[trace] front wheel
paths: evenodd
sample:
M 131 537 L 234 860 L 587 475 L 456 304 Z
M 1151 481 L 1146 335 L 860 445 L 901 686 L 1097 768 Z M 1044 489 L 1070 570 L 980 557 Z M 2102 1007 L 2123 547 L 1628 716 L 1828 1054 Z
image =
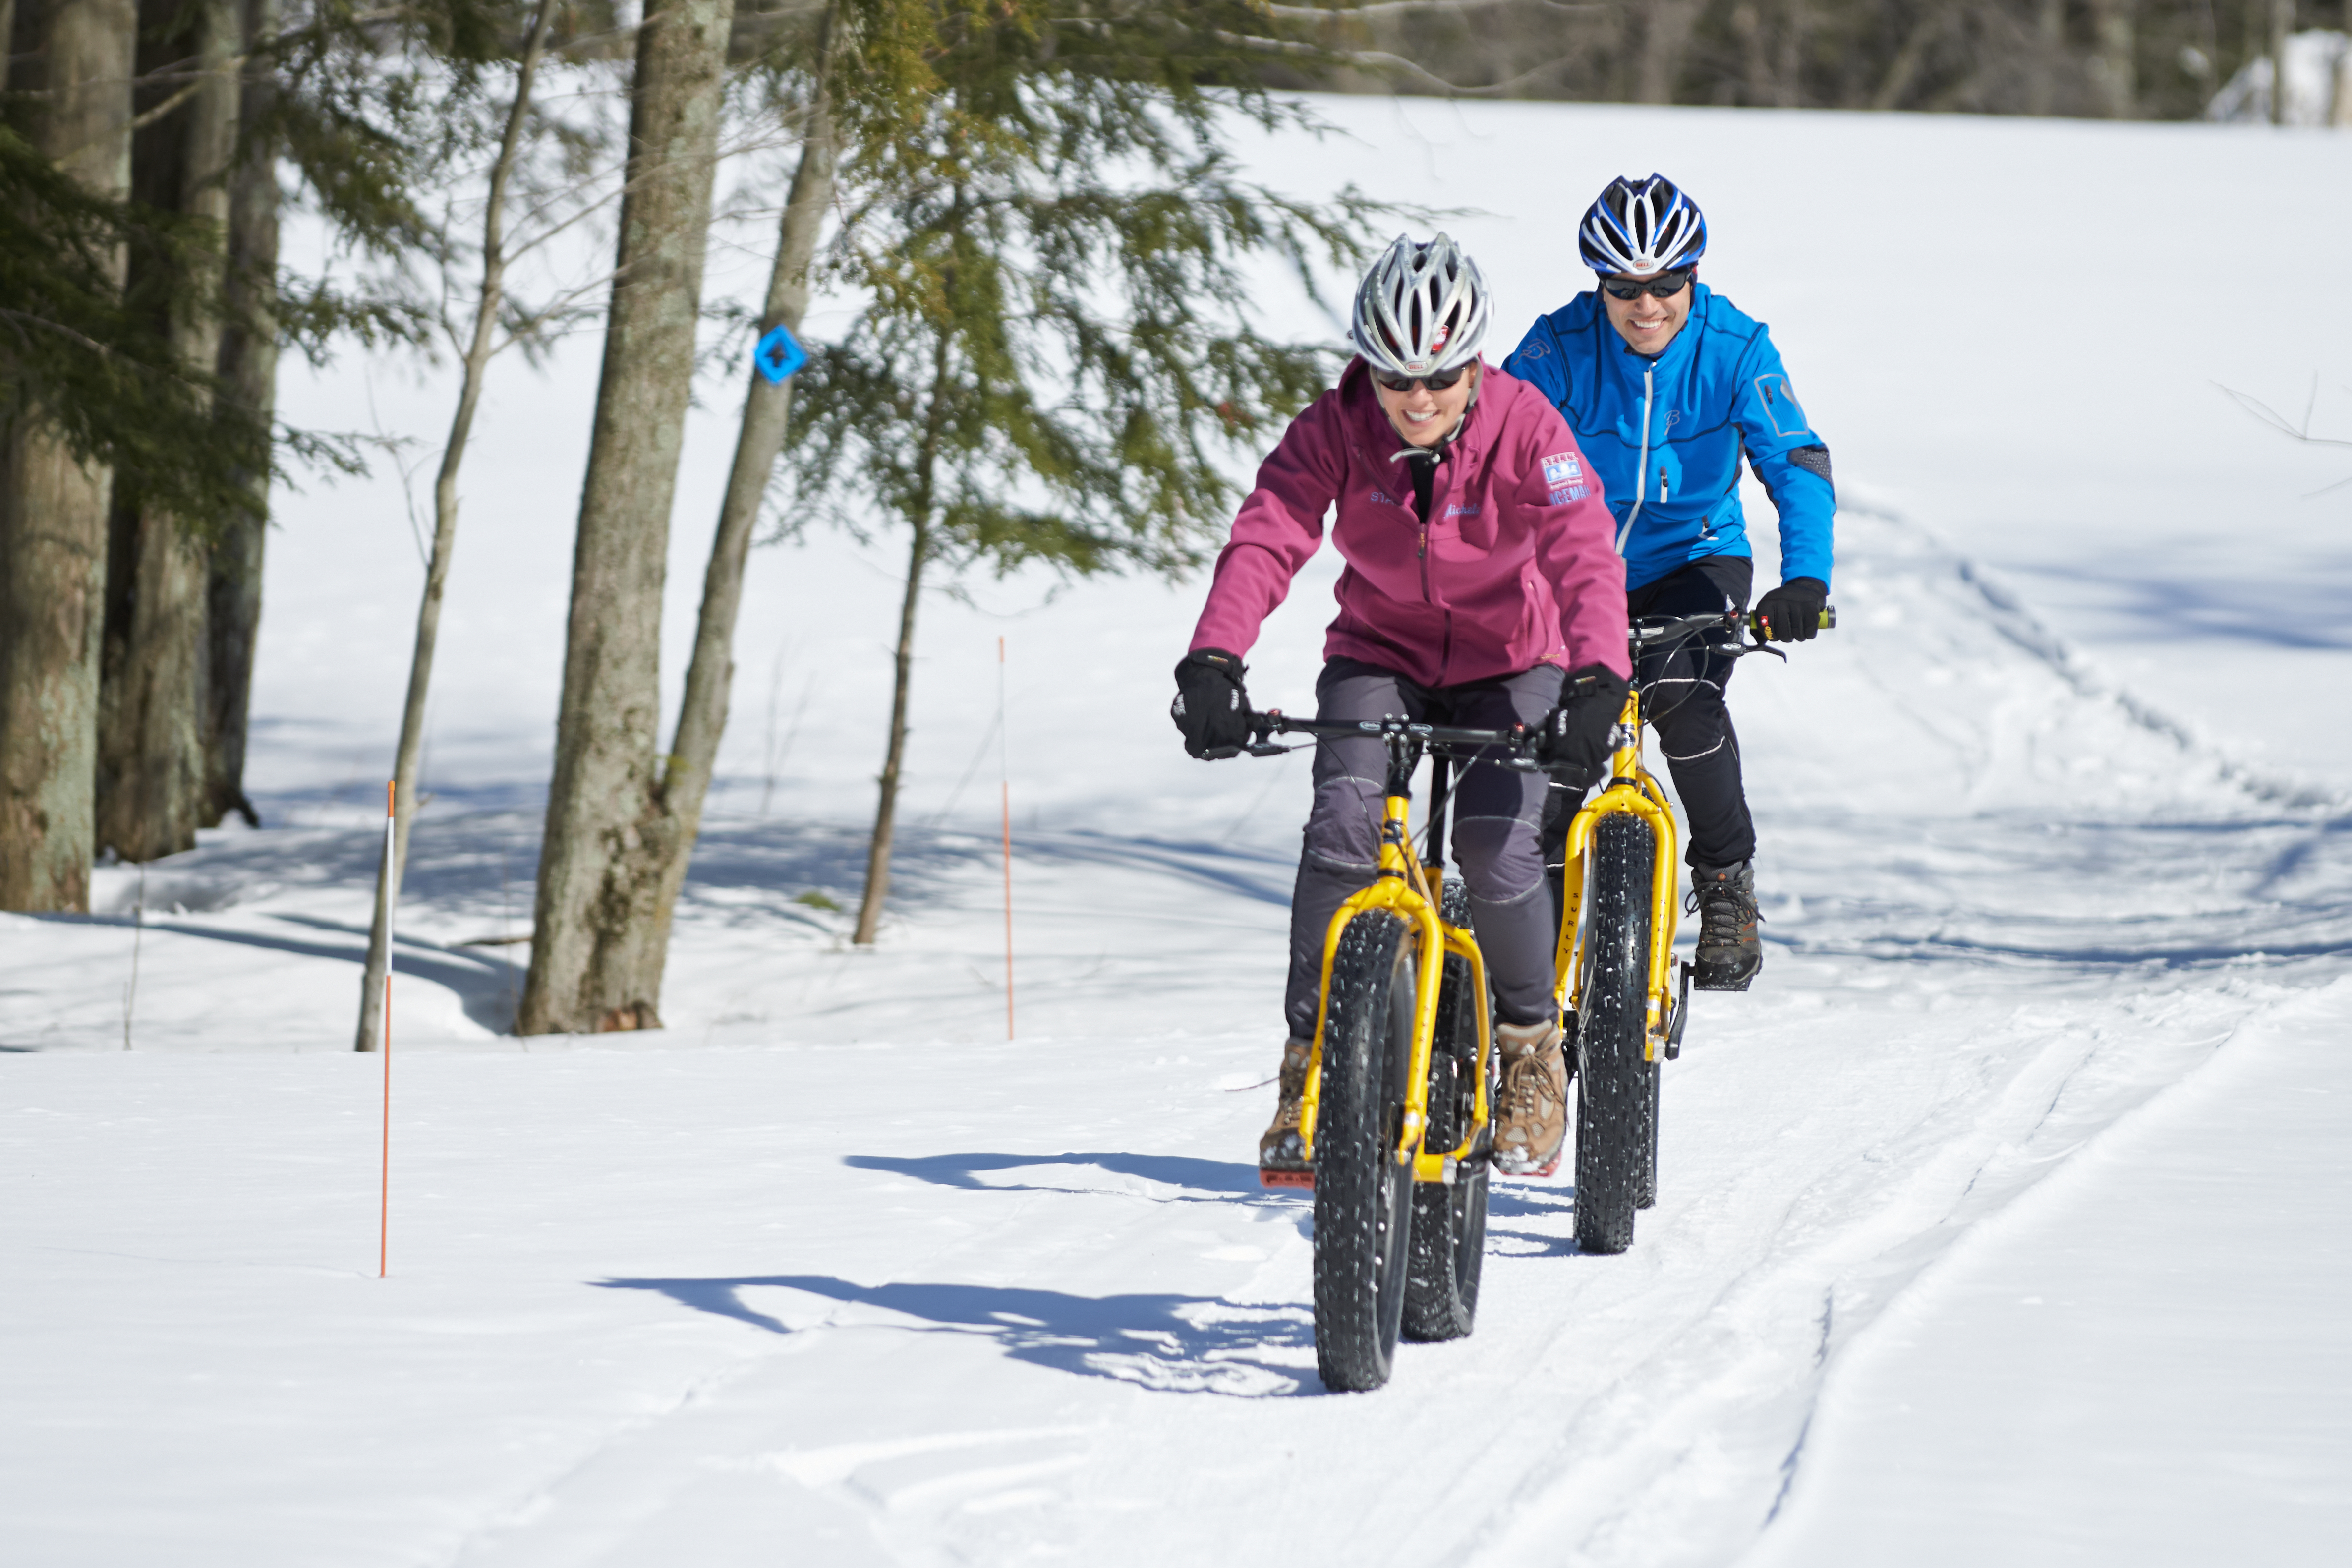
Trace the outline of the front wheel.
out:
M 1378 1388 L 1389 1379 L 1404 1310 L 1414 1186 L 1411 1167 L 1398 1164 L 1394 1152 L 1402 1130 L 1415 1014 L 1416 977 L 1413 947 L 1406 922 L 1385 912 L 1368 912 L 1349 921 L 1334 956 L 1327 1006 L 1314 1152 L 1315 1194 L 1314 1300 L 1318 1368 L 1326 1387 L 1337 1392 Z
M 1656 1069 L 1645 1052 L 1651 899 L 1656 845 L 1650 825 L 1629 812 L 1605 814 L 1594 826 L 1586 858 L 1585 956 L 1580 1008 L 1576 1177 L 1576 1236 L 1580 1251 L 1620 1254 L 1633 1244 L 1636 1208 L 1645 1205 L 1654 1188 L 1654 1144 Z
M 1415 1184 L 1403 1332 L 1417 1341 L 1444 1341 L 1468 1336 L 1474 1325 L 1481 1277 L 1488 1195 L 1488 1160 L 1483 1148 L 1460 1164 L 1453 1184 Z M 1491 1012 L 1488 997 L 1473 994 L 1470 966 L 1466 960 L 1450 955 L 1444 960 L 1432 1058 L 1427 1150 L 1448 1152 L 1460 1143 L 1475 1118 L 1478 1037 L 1476 1007 Z M 1453 926 L 1469 925 L 1466 895 L 1458 880 L 1449 879 L 1444 890 L 1444 920 Z

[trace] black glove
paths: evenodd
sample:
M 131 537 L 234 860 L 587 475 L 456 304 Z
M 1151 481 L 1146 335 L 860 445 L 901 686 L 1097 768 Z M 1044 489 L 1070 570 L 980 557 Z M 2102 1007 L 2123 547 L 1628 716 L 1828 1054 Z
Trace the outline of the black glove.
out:
M 1590 785 L 1606 764 L 1612 752 L 1611 735 L 1622 710 L 1628 689 L 1627 680 L 1604 666 L 1594 663 L 1570 674 L 1560 704 L 1538 723 L 1534 749 L 1537 761 Z
M 1789 579 L 1764 595 L 1758 603 L 1754 613 L 1765 622 L 1760 636 L 1767 641 L 1807 641 L 1819 635 L 1821 616 L 1827 605 L 1828 590 L 1826 584 L 1809 576 L 1800 576 Z
M 1242 679 L 1246 670 L 1239 657 L 1216 647 L 1193 650 L 1175 668 L 1178 693 L 1171 707 L 1171 717 L 1183 735 L 1186 752 L 1198 760 L 1217 760 L 1236 756 L 1250 739 L 1248 725 L 1249 704 Z

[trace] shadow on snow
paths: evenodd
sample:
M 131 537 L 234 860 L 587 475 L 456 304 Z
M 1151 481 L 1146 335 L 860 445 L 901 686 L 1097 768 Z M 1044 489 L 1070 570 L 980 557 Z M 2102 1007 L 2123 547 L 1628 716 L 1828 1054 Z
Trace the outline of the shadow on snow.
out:
M 742 1291 L 760 1289 L 787 1289 L 917 1321 L 905 1331 L 971 1335 L 993 1341 L 1011 1358 L 1076 1374 L 1127 1382 L 1160 1391 L 1264 1397 L 1306 1392 L 1320 1387 L 1311 1370 L 1311 1321 L 1301 1306 L 1244 1306 L 1171 1293 L 1122 1294 L 1097 1298 L 1039 1289 L 907 1282 L 866 1286 L 825 1275 L 768 1275 L 696 1279 L 628 1279 L 597 1281 L 598 1288 L 655 1291 L 689 1308 L 785 1335 L 835 1325 L 832 1317 L 797 1328 L 745 1302 Z

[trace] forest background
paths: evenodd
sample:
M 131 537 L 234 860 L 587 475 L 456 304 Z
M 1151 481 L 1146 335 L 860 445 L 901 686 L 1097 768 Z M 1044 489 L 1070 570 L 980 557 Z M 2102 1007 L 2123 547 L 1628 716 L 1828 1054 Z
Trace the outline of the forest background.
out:
M 1218 117 L 1284 120 L 1286 89 L 2170 120 L 2203 115 L 2235 83 L 2237 111 L 2288 118 L 2294 40 L 2330 28 L 2333 77 L 2310 117 L 2352 121 L 2347 3 L 2011 0 L 1381 1 L 1361 5 L 661 0 L 645 6 L 468 0 L 382 7 L 285 0 L 0 0 L 9 56 L 0 143 L 0 909 L 86 911 L 93 865 L 168 857 L 232 814 L 256 820 L 242 777 L 271 487 L 384 464 L 436 473 L 430 558 L 400 754 L 404 846 L 471 405 L 493 358 L 582 331 L 605 333 L 604 379 L 584 484 L 563 700 L 522 1030 L 654 1026 L 668 921 L 726 716 L 742 554 L 808 472 L 857 479 L 869 510 L 906 529 L 909 568 L 859 940 L 870 941 L 884 901 L 917 607 L 925 575 L 1045 560 L 1070 572 L 1186 569 L 1212 544 L 1225 495 L 1219 455 L 1259 442 L 1317 388 L 1332 350 L 1273 341 L 1245 324 L 1197 342 L 1184 331 L 1236 294 L 1247 258 L 1268 252 L 1297 270 L 1360 255 L 1382 215 L 1349 191 L 1305 206 L 1233 178 Z M 698 384 L 744 401 L 743 434 L 716 538 L 684 711 L 664 748 L 654 662 L 679 425 Z M 432 354 L 459 362 L 468 386 L 436 451 L 292 423 L 276 406 L 280 354 Z M 717 168 L 759 153 L 793 160 L 764 300 L 703 298 Z M 780 387 L 743 369 L 752 342 L 798 319 L 817 279 L 872 301 L 860 329 Z M 1167 389 L 1059 421 L 1034 384 L 1075 369 L 1102 385 Z M 608 237 L 611 268 L 583 278 L 532 267 L 543 248 L 583 228 Z M 280 219 L 298 209 L 334 237 L 326 264 L 305 272 L 278 256 Z M 1016 316 L 1049 325 L 1050 351 L 1024 350 L 1003 327 Z M 372 1040 L 380 960 L 362 981 L 361 1047 Z

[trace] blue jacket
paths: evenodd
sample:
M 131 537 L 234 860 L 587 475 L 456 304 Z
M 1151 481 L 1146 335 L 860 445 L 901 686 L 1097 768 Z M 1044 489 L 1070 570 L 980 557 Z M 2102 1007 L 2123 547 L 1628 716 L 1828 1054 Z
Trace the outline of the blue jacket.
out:
M 1537 386 L 1563 414 L 1604 489 L 1633 589 L 1708 555 L 1750 555 L 1738 488 L 1742 451 L 1780 511 L 1783 579 L 1806 575 L 1830 583 L 1835 499 L 1827 446 L 1810 427 L 1766 327 L 1699 283 L 1688 321 L 1655 360 L 1635 353 L 1609 322 L 1597 292 L 1586 292 L 1535 322 L 1503 368 Z

